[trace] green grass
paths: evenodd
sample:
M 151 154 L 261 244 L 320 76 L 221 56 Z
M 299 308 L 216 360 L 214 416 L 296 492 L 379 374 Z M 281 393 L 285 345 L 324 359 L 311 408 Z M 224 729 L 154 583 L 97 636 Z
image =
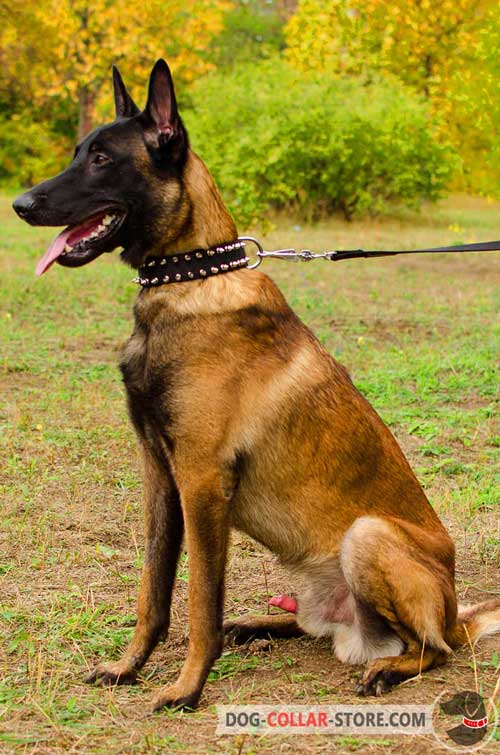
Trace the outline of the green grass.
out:
M 0 752 L 49 752 L 104 753 L 188 751 L 238 752 L 231 742 L 215 740 L 213 709 L 205 707 L 220 702 L 346 700 L 354 687 L 325 644 L 309 641 L 289 641 L 284 649 L 250 654 L 244 649 L 226 651 L 212 671 L 204 698 L 205 708 L 190 717 L 165 713 L 153 718 L 145 716 L 154 687 L 174 680 L 185 653 L 188 558 L 181 557 L 171 639 L 146 666 L 141 686 L 104 691 L 81 684 L 86 669 L 99 657 L 117 657 L 132 631 L 138 575 L 142 558 L 141 490 L 135 440 L 126 415 L 124 393 L 117 367 L 118 350 L 132 329 L 133 275 L 112 254 L 79 271 L 55 267 L 39 280 L 34 277 L 35 264 L 54 231 L 27 227 L 12 215 L 9 197 L 1 198 L 0 316 L 1 362 L 0 446 L 2 455 L 0 529 Z M 396 434 L 436 508 L 452 526 L 461 546 L 460 586 L 469 597 L 477 587 L 488 590 L 500 562 L 499 514 L 500 510 L 498 387 L 500 252 L 475 255 L 444 255 L 304 264 L 266 263 L 261 268 L 276 280 L 295 309 L 325 345 L 349 369 L 354 380 Z M 418 214 L 400 211 L 393 216 L 347 224 L 337 218 L 313 227 L 297 228 L 289 218 L 278 218 L 275 230 L 265 239 L 267 248 L 292 245 L 315 249 L 430 245 L 497 238 L 500 226 L 500 205 L 459 197 Z M 228 590 L 228 611 L 234 614 L 266 606 L 262 551 L 243 538 L 233 553 Z M 272 562 L 265 571 L 272 591 L 287 587 L 286 577 Z M 498 663 L 490 648 L 480 660 L 487 684 Z M 373 752 L 401 751 L 402 743 L 368 741 Z M 272 752 L 273 743 L 249 741 L 242 752 Z M 345 738 L 353 751 L 366 740 Z M 412 702 L 410 686 L 405 687 L 400 700 Z M 299 746 L 302 752 L 313 751 L 312 739 Z M 471 673 L 467 663 L 457 673 Z

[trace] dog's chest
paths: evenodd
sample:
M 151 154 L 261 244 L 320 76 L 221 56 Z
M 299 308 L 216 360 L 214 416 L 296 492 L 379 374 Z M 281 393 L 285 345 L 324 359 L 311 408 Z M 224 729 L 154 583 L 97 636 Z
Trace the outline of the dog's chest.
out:
M 146 332 L 136 329 L 125 345 L 123 349 L 119 366 L 128 395 L 140 397 L 145 396 L 148 392 L 150 380 L 148 379 L 147 360 L 148 345 Z
M 135 428 L 141 437 L 156 445 L 161 437 L 162 445 L 170 446 L 169 429 L 171 424 L 170 409 L 170 399 L 172 392 L 172 375 L 165 365 L 154 359 L 154 351 L 151 347 L 147 331 L 137 327 L 123 349 L 120 367 L 127 394 L 129 413 Z

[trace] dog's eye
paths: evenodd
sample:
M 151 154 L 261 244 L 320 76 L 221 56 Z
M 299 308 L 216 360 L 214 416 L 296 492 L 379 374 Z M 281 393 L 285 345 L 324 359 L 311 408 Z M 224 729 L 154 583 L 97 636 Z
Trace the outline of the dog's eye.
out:
M 95 165 L 102 166 L 111 162 L 110 158 L 106 155 L 102 153 L 96 153 L 94 157 L 93 158 L 93 162 Z

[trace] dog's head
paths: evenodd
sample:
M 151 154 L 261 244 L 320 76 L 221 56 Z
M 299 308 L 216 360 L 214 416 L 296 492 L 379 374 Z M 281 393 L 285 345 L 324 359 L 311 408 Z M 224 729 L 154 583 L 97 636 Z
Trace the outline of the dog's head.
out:
M 130 96 L 117 69 L 113 67 L 113 78 L 116 113 L 115 122 L 96 129 L 77 146 L 72 163 L 60 174 L 37 185 L 16 199 L 13 206 L 18 215 L 32 225 L 67 226 L 53 242 L 38 264 L 36 274 L 41 275 L 56 261 L 63 266 L 76 267 L 89 263 L 103 253 L 122 247 L 122 259 L 137 268 L 148 255 L 158 253 L 166 242 L 174 240 L 190 212 L 183 188 L 183 175 L 188 153 L 187 133 L 179 116 L 171 74 L 166 62 L 160 59 L 152 70 L 146 107 L 141 113 Z

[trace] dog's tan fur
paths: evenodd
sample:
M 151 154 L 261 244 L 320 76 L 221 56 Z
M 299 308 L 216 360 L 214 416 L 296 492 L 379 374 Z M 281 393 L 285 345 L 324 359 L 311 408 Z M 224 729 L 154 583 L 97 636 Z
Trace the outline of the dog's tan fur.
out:
M 359 692 L 379 694 L 392 683 L 445 661 L 452 649 L 465 640 L 464 630 L 458 624 L 454 584 L 454 547 L 391 433 L 352 383 L 348 375 L 293 313 L 272 281 L 259 271 L 241 270 L 224 276 L 141 291 L 135 306 L 136 329 L 124 350 L 122 364 L 131 415 L 141 441 L 144 463 L 146 526 L 146 555 L 139 596 L 138 623 L 132 643 L 119 662 L 100 664 L 90 677 L 105 682 L 130 682 L 168 626 L 170 601 L 183 530 L 189 554 L 189 652 L 178 681 L 158 693 L 154 706 L 196 705 L 209 670 L 223 643 L 222 615 L 225 567 L 230 527 L 239 528 L 270 549 L 298 578 L 298 616 L 250 617 L 227 626 L 238 640 L 269 632 L 291 637 L 304 630 L 333 636 L 337 655 L 346 662 L 368 662 Z M 166 253 L 210 246 L 235 237 L 237 231 L 203 163 L 191 152 L 184 176 L 183 231 L 164 245 Z M 480 629 L 477 612 L 464 617 L 472 635 Z M 500 619 L 498 601 L 489 607 L 488 628 Z

